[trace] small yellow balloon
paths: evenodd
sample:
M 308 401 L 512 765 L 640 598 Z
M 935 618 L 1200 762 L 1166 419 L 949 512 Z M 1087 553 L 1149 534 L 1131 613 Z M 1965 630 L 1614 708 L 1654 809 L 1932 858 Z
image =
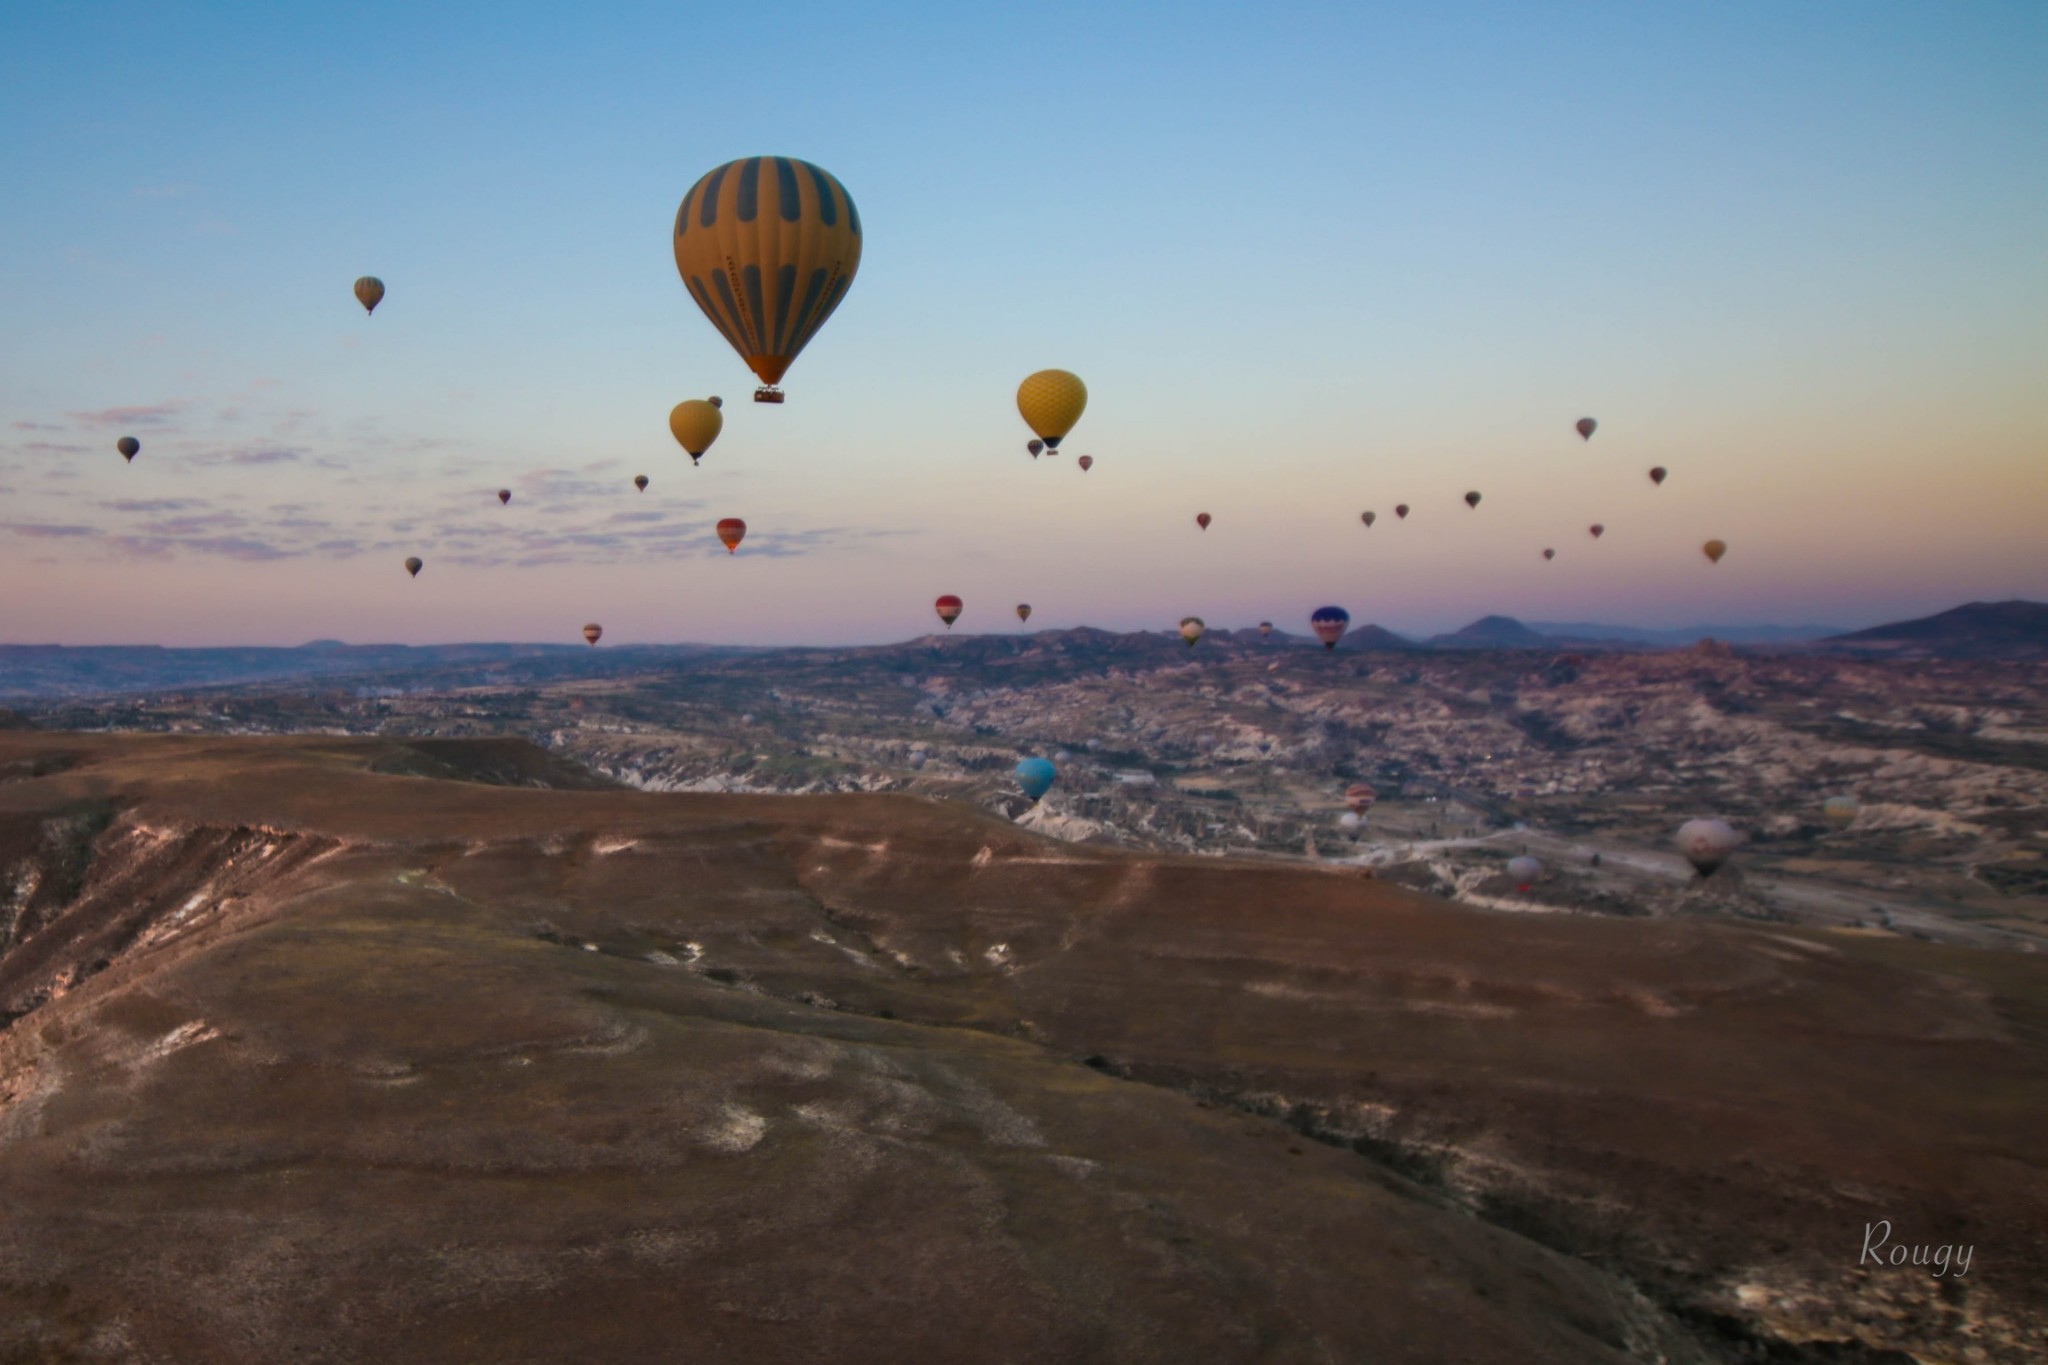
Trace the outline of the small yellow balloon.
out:
M 1026 424 L 1051 448 L 1057 448 L 1060 441 L 1078 422 L 1086 406 L 1087 390 L 1080 377 L 1064 370 L 1048 369 L 1031 374 L 1020 385 L 1017 395 L 1017 407 Z
M 1712 563 L 1718 563 L 1723 557 L 1727 550 L 1726 543 L 1718 539 L 1706 541 L 1702 548 L 1705 555 Z
M 674 438 L 690 455 L 694 463 L 704 454 L 722 431 L 723 420 L 720 408 L 707 400 L 693 399 L 677 404 L 670 414 L 669 424 Z

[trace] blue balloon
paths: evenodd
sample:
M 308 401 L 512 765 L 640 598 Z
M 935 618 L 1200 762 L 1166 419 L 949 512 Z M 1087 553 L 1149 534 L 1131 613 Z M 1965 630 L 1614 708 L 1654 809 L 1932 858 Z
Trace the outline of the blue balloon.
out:
M 1349 612 L 1339 606 L 1324 606 L 1315 610 L 1310 617 L 1312 629 L 1319 640 L 1329 649 L 1333 649 L 1348 627 L 1350 620 Z
M 1015 769 L 1015 776 L 1024 793 L 1035 803 L 1052 787 L 1056 777 L 1056 769 L 1053 763 L 1041 756 L 1022 760 Z

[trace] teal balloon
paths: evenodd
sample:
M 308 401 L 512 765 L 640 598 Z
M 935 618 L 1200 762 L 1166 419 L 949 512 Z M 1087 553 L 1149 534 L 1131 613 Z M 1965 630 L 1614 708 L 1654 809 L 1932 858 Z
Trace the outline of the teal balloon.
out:
M 1052 762 L 1042 757 L 1026 758 L 1016 766 L 1015 776 L 1024 793 L 1035 803 L 1050 789 L 1056 778 L 1056 768 Z

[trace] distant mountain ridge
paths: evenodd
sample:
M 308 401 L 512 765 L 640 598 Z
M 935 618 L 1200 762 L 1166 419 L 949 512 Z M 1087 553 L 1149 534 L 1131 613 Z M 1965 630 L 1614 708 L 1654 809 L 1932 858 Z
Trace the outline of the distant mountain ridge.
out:
M 1999 602 L 1973 602 L 1930 616 L 1833 636 L 1818 642 L 1818 647 L 1829 652 L 1869 653 L 1968 659 L 2048 659 L 2048 604 L 2016 599 Z
M 1723 625 L 1662 629 L 1607 625 L 1587 622 L 1527 622 L 1528 628 L 1550 638 L 1595 642 L 1621 642 L 1661 647 L 1685 648 L 1707 637 L 1731 644 L 1789 644 L 1813 641 L 1840 634 L 1840 627 L 1823 625 L 1782 626 L 1778 625 L 1737 626 Z

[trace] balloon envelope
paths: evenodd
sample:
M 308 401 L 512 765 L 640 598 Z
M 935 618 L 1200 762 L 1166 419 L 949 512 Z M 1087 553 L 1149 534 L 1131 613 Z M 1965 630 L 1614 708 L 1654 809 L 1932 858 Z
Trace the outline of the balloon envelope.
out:
M 644 474 L 635 476 L 633 482 L 637 490 L 644 492 L 649 483 L 648 477 Z
M 1311 629 L 1328 650 L 1334 648 L 1348 628 L 1350 618 L 1347 610 L 1337 606 L 1323 606 L 1313 612 L 1310 619 Z
M 1575 424 L 1577 432 L 1585 439 L 1589 440 L 1597 427 L 1597 422 L 1592 417 L 1583 417 Z
M 746 524 L 743 519 L 728 517 L 720 520 L 716 526 L 717 537 L 723 543 L 730 553 L 734 553 L 746 534 Z
M 1554 560 L 1556 553 L 1555 548 L 1547 548 L 1542 551 L 1542 557 L 1547 561 Z
M 1034 438 L 1027 443 L 1027 450 L 1034 458 L 1041 454 L 1045 448 L 1044 441 Z
M 1477 491 L 1469 491 L 1464 495 L 1464 499 L 1468 506 L 1474 508 L 1481 502 L 1481 494 Z
M 722 413 L 716 405 L 704 400 L 686 400 L 672 408 L 669 421 L 673 437 L 690 455 L 694 463 L 706 452 L 722 430 Z
M 498 499 L 502 505 L 509 504 L 512 495 L 510 489 L 499 489 L 497 495 Z
M 1031 614 L 1032 610 L 1031 605 L 1027 603 L 1020 603 L 1015 608 L 1018 619 L 1022 622 L 1027 622 Z
M 1199 528 L 1205 530 L 1211 524 L 1212 518 L 1207 512 L 1202 512 L 1197 514 L 1195 519 Z
M 775 385 L 841 302 L 859 267 L 863 235 L 856 208 L 842 184 L 822 168 L 794 158 L 758 156 L 733 160 L 706 173 L 683 198 L 674 224 L 673 253 L 679 276 L 697 305 L 764 385 Z
M 1361 513 L 1361 520 L 1364 525 L 1369 528 L 1376 522 L 1376 513 L 1370 510 Z
M 1604 533 L 1604 525 L 1595 523 L 1589 527 L 1589 531 L 1592 537 L 1596 539 L 1600 538 Z
M 1676 833 L 1675 842 L 1680 851 L 1702 877 L 1711 876 L 1727 859 L 1741 842 L 1741 836 L 1730 826 L 1718 819 L 1700 819 L 1685 822 Z
M 1542 866 L 1538 859 L 1524 855 L 1508 860 L 1507 869 L 1510 876 L 1518 885 L 1521 890 L 1526 891 L 1542 871 Z
M 1845 828 L 1854 823 L 1860 812 L 1860 804 L 1853 796 L 1839 795 L 1827 799 L 1823 806 L 1823 815 L 1827 822 L 1837 828 Z
M 1364 821 L 1360 813 L 1353 811 L 1346 811 L 1339 817 L 1338 824 L 1345 832 L 1355 838 L 1358 832 L 1364 825 Z
M 1712 539 L 1704 543 L 1702 547 L 1703 554 L 1713 563 L 1719 563 L 1727 551 L 1726 543 L 1718 539 Z
M 1270 636 L 1274 628 L 1273 623 L 1269 621 L 1261 621 L 1258 625 L 1259 633 L 1263 636 Z
M 1409 506 L 1406 504 L 1396 504 L 1395 511 L 1397 518 L 1401 519 L 1405 519 L 1409 512 Z
M 408 557 L 404 562 L 404 566 L 410 576 L 416 577 L 423 567 L 423 561 L 416 557 Z
M 1652 468 L 1649 472 L 1649 476 L 1653 483 L 1661 486 L 1667 476 L 1667 470 L 1662 466 Z
M 1080 456 L 1077 462 L 1080 469 L 1085 472 L 1092 468 L 1093 460 L 1091 455 L 1084 455 Z
M 1347 806 L 1353 811 L 1363 815 L 1376 802 L 1376 793 L 1370 786 L 1363 784 L 1354 784 L 1346 788 L 1344 796 Z
M 131 462 L 141 448 L 138 440 L 131 436 L 124 436 L 117 441 L 117 450 L 123 456 L 125 460 Z
M 1030 374 L 1021 383 L 1017 393 L 1017 407 L 1024 421 L 1045 444 L 1048 449 L 1054 449 L 1080 419 L 1087 402 L 1086 386 L 1079 377 L 1065 370 L 1047 369 Z
M 1055 765 L 1043 757 L 1030 757 L 1020 762 L 1015 769 L 1015 777 L 1024 793 L 1035 803 L 1052 787 L 1057 775 Z
M 934 604 L 936 613 L 948 628 L 961 614 L 964 605 L 960 597 L 948 594 L 938 597 Z
M 1196 644 L 1206 631 L 1205 623 L 1199 618 L 1190 616 L 1181 620 L 1179 630 L 1180 635 L 1189 646 Z
M 358 279 L 353 286 L 354 295 L 368 313 L 373 313 L 375 308 L 381 301 L 385 293 L 385 287 L 382 281 L 375 277 L 365 276 Z
M 602 636 L 603 630 L 600 624 L 594 623 L 588 623 L 582 629 L 582 634 L 587 644 L 594 646 Z

